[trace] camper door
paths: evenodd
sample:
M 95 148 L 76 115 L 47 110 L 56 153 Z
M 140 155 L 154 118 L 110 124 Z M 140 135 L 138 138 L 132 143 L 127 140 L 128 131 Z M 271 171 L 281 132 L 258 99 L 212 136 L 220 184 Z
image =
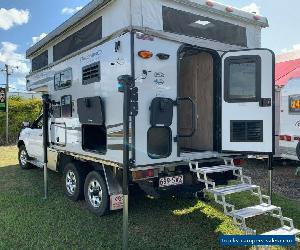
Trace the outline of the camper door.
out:
M 222 141 L 222 152 L 272 153 L 274 150 L 274 65 L 274 53 L 266 49 L 254 49 L 252 50 L 232 51 L 224 53 L 222 57 L 222 127 L 221 135 Z

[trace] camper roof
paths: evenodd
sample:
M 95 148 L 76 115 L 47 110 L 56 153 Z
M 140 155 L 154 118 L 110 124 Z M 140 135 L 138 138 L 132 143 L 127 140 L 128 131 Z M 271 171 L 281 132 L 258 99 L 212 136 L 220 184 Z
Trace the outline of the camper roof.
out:
M 248 22 L 256 25 L 262 27 L 268 27 L 268 22 L 267 18 L 260 16 L 255 13 L 251 13 L 243 11 L 239 9 L 228 6 L 208 0 L 172 0 L 175 2 L 195 8 L 204 10 L 204 11 L 223 16 L 234 18 Z M 65 31 L 70 28 L 74 26 L 83 19 L 88 16 L 93 12 L 104 7 L 109 3 L 116 0 L 92 0 L 91 2 L 50 33 L 47 36 L 27 50 L 26 53 L 27 58 L 29 58 L 47 44 L 59 36 Z M 129 0 L 134 1 L 136 0 Z
M 105 5 L 114 0 L 93 0 L 83 8 L 68 19 L 45 37 L 41 40 L 35 44 L 26 51 L 26 56 L 29 57 L 36 52 L 45 45 L 60 35 L 66 30 L 75 25 L 84 18 L 90 14 L 94 11 L 105 6 Z

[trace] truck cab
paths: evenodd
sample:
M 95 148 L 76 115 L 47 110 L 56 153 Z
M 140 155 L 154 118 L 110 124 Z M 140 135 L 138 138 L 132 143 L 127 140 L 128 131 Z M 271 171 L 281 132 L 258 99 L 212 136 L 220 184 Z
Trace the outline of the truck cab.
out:
M 23 127 L 20 133 L 18 141 L 19 155 L 19 161 L 21 168 L 29 168 L 29 164 L 30 160 L 31 162 L 35 161 L 37 165 L 41 165 L 41 164 L 43 160 L 43 117 L 41 114 L 32 124 L 25 122 L 23 123 L 27 126 L 23 126 Z

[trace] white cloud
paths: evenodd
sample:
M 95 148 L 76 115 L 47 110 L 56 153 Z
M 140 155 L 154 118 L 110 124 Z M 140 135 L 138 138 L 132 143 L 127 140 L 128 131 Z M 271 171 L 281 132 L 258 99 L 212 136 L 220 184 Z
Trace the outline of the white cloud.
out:
M 11 28 L 16 25 L 20 25 L 25 24 L 28 22 L 29 18 L 30 15 L 29 10 L 24 10 L 20 9 L 20 10 L 14 8 L 10 9 L 0 8 L 0 28 L 6 30 L 7 30 Z
M 43 38 L 47 36 L 47 34 L 45 33 L 44 33 L 40 34 L 40 35 L 36 37 L 32 37 L 32 45 L 36 44 L 38 42 L 43 39 Z
M 15 68 L 13 69 L 13 73 L 12 78 L 14 78 L 17 86 L 24 86 L 26 82 L 25 78 L 26 74 L 28 74 L 30 70 L 29 65 L 29 61 L 26 59 L 24 54 L 17 53 L 18 46 L 16 44 L 8 42 L 1 42 L 0 49 L 0 65 L 7 64 L 13 67 L 18 67 L 17 69 Z
M 241 10 L 252 13 L 260 14 L 260 9 L 261 7 L 257 5 L 257 4 L 253 2 L 253 3 L 250 4 L 241 8 Z
M 77 6 L 79 7 L 70 8 L 66 7 L 62 9 L 62 14 L 72 15 L 74 14 L 83 8 L 82 6 Z
M 295 50 L 300 50 L 300 43 L 298 44 L 296 44 L 291 47 L 293 48 L 285 48 L 280 51 L 283 53 L 291 52 Z

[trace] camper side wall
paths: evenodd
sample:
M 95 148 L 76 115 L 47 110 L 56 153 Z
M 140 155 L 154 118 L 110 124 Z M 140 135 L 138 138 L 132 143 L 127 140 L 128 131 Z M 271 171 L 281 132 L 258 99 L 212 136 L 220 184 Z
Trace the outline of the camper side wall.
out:
M 52 147 L 60 151 L 68 152 L 74 154 L 82 155 L 117 163 L 121 163 L 123 159 L 123 116 L 122 112 L 123 102 L 123 93 L 118 92 L 118 84 L 117 80 L 118 76 L 126 74 L 131 74 L 131 42 L 130 33 L 127 33 L 72 58 L 67 60 L 31 77 L 31 82 L 40 81 L 44 79 L 48 79 L 48 87 L 50 98 L 53 104 L 50 119 L 50 143 Z M 116 47 L 116 43 L 120 45 Z

